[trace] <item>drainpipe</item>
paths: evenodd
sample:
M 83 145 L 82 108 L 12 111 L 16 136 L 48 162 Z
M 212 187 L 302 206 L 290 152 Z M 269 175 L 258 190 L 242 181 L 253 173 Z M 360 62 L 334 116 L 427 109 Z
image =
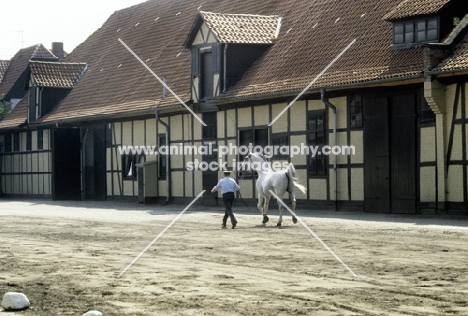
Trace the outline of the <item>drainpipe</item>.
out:
M 327 108 L 332 109 L 334 118 L 334 123 L 333 128 L 334 138 L 333 145 L 336 146 L 337 144 L 337 133 L 336 129 L 337 121 L 337 111 L 335 106 L 331 103 L 329 101 L 325 94 L 326 94 L 325 89 L 321 88 L 321 101 L 325 104 Z M 334 159 L 333 166 L 334 173 L 335 195 L 335 211 L 337 211 L 337 197 L 338 193 L 337 184 L 337 157 L 338 156 L 334 155 Z
M 224 44 L 224 49 L 223 66 L 223 73 L 224 71 L 223 78 L 223 92 L 225 92 L 227 88 L 226 77 L 227 79 L 227 53 L 228 43 Z
M 170 152 L 168 149 L 166 156 L 166 174 L 167 188 L 166 199 L 165 204 L 166 204 L 170 203 L 171 199 L 171 184 L 170 163 Z M 170 146 L 169 142 L 170 128 L 168 124 L 160 119 L 159 110 L 155 110 L 155 117 L 158 122 L 164 126 L 166 131 L 165 134 L 166 146 Z

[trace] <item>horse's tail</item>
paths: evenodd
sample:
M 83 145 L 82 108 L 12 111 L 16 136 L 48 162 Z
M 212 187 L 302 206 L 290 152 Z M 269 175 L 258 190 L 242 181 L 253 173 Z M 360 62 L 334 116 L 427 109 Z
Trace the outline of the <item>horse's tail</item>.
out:
M 306 194 L 307 188 L 299 183 L 298 181 L 299 181 L 297 174 L 294 167 L 292 163 L 290 163 L 287 169 L 288 176 L 290 180 L 288 188 L 288 192 L 293 192 L 294 188 L 296 188 L 300 190 L 303 194 Z

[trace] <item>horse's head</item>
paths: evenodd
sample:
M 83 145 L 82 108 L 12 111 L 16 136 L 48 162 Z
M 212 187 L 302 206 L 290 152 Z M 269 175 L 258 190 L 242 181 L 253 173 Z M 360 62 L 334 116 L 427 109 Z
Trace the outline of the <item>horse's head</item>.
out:
M 252 169 L 258 172 L 263 171 L 263 172 L 267 172 L 271 171 L 271 168 L 269 163 L 266 158 L 262 155 L 258 153 L 249 153 L 244 159 L 244 163 L 249 163 Z

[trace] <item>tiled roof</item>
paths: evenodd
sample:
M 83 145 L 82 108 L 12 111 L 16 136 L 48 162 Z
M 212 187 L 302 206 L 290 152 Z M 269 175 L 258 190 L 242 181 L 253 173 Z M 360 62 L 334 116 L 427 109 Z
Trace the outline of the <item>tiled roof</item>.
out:
M 468 38 L 465 38 L 458 46 L 455 50 L 452 56 L 441 62 L 436 68 L 431 71 L 435 72 L 439 72 L 459 70 L 463 70 L 468 71 Z
M 213 32 L 221 43 L 254 44 L 272 44 L 276 39 L 276 33 L 279 27 L 280 19 L 277 15 L 264 16 L 260 15 L 242 14 L 224 14 L 200 11 L 200 14 L 207 25 Z
M 29 60 L 45 60 L 54 61 L 58 59 L 55 56 L 41 44 L 38 44 L 33 46 L 19 50 L 15 55 L 10 61 L 10 64 L 5 74 L 3 79 L 0 83 L 0 94 L 7 94 L 10 90 L 15 84 L 22 73 L 26 71 L 28 67 Z
M 295 95 L 306 86 L 355 38 L 357 42 L 314 84 L 313 89 L 332 87 L 346 89 L 351 84 L 372 84 L 387 80 L 423 80 L 423 48 L 392 50 L 392 24 L 382 19 L 399 6 L 401 11 L 401 0 L 317 0 L 312 2 L 303 0 L 280 1 L 274 0 L 246 0 L 242 1 L 222 0 L 151 0 L 116 12 L 105 23 L 62 61 L 70 63 L 86 62 L 88 67 L 77 86 L 54 108 L 37 122 L 51 123 L 73 119 L 88 119 L 105 115 L 121 115 L 145 112 L 154 114 L 154 109 L 180 104 L 170 93 L 164 100 L 162 86 L 117 39 L 123 40 L 160 78 L 166 78 L 168 86 L 185 102 L 190 102 L 191 94 L 191 53 L 183 46 L 196 18 L 200 16 L 200 9 L 208 20 L 213 19 L 211 29 L 226 32 L 225 41 L 236 36 L 231 26 L 222 24 L 232 17 L 250 16 L 277 17 L 270 19 L 278 23 L 277 16 L 283 17 L 278 39 L 252 65 L 239 81 L 218 97 L 218 102 L 230 102 L 239 98 L 265 98 L 280 93 Z M 409 4 L 417 8 L 420 1 L 411 1 L 404 4 L 412 14 L 424 12 L 415 10 Z M 423 3 L 438 3 L 437 11 L 445 1 L 428 0 Z
M 7 70 L 10 63 L 10 61 L 8 60 L 0 60 L 0 84 L 3 80 L 3 78 Z
M 31 72 L 36 84 L 41 87 L 71 88 L 73 88 L 86 69 L 86 63 L 47 62 L 37 61 L 30 61 L 29 64 Z
M 389 21 L 407 18 L 410 17 L 435 14 L 447 4 L 452 0 L 404 0 L 394 9 L 391 12 L 384 16 L 384 19 Z
M 27 106 L 28 102 L 28 98 L 24 97 L 15 107 L 8 115 L 7 117 L 2 120 L 0 120 L 0 128 L 17 128 L 27 120 L 28 110 Z
M 119 37 L 160 77 L 167 79 L 167 84 L 185 102 L 190 102 L 191 58 L 190 50 L 182 47 L 200 10 L 207 12 L 220 12 L 217 17 L 229 15 L 281 16 L 283 20 L 278 39 L 250 68 L 240 80 L 220 97 L 229 100 L 239 97 L 256 97 L 278 92 L 302 90 L 346 45 L 356 38 L 356 43 L 313 87 L 344 85 L 355 82 L 367 82 L 391 78 L 402 78 L 423 74 L 423 56 L 421 48 L 395 52 L 390 50 L 392 42 L 392 24 L 382 20 L 383 16 L 399 5 L 401 0 L 360 0 L 357 6 L 355 0 L 319 0 L 312 2 L 301 0 L 284 1 L 268 0 L 207 0 L 203 2 L 190 0 L 151 0 L 138 5 L 115 12 L 101 27 L 63 60 L 67 62 L 87 62 L 88 69 L 78 84 L 59 105 L 41 118 L 41 122 L 50 122 L 70 118 L 89 118 L 89 113 L 99 113 L 99 109 L 106 109 L 107 114 L 129 113 L 146 109 L 150 114 L 155 108 L 179 104 L 171 95 L 163 101 L 163 86 L 118 42 Z

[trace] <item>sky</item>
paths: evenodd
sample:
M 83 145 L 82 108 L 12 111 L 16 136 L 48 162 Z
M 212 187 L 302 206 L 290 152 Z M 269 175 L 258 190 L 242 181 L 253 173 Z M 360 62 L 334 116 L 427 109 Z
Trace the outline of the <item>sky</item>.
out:
M 1 16 L 0 31 L 0 60 L 10 60 L 19 49 L 41 43 L 50 50 L 53 42 L 63 42 L 65 51 L 69 53 L 95 31 L 116 11 L 146 1 L 144 0 L 82 0 L 78 1 L 62 0 L 7 0 L 1 2 L 0 9 Z

